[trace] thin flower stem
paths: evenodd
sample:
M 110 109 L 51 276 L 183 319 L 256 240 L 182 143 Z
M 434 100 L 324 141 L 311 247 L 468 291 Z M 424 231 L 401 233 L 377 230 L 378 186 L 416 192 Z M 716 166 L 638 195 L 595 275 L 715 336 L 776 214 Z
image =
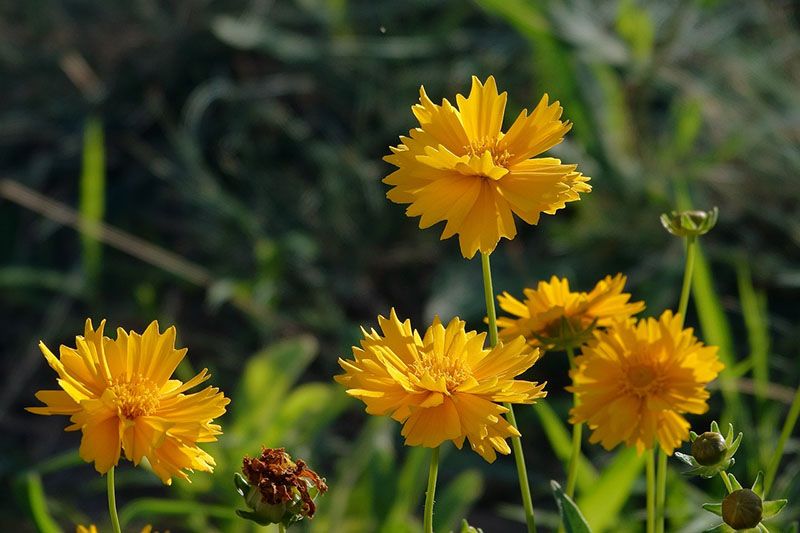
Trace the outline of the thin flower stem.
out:
M 121 533 L 121 529 L 118 515 L 116 507 L 115 486 L 114 476 L 115 468 L 113 465 L 106 474 L 107 480 L 108 504 L 113 533 Z
M 437 447 L 432 450 L 429 472 L 425 503 L 424 518 L 424 533 L 433 533 L 433 515 L 435 492 L 436 485 L 438 474 L 438 468 L 440 447 Z
M 696 236 L 688 236 L 686 239 L 686 256 L 683 280 L 678 309 L 682 322 L 684 321 L 688 306 L 689 297 L 691 290 L 692 274 L 696 252 Z
M 281 533 L 286 533 L 287 528 L 286 527 L 283 523 L 279 523 L 278 526 L 278 532 Z
M 581 452 L 582 430 L 582 423 L 575 423 L 573 427 L 571 456 L 569 461 L 565 494 L 571 498 L 573 497 L 577 479 L 578 466 Z M 574 349 L 570 347 L 566 349 L 569 361 L 570 369 L 574 369 Z M 574 395 L 573 401 L 573 405 L 577 407 L 577 395 Z
M 528 533 L 536 533 L 536 526 L 533 505 L 522 446 L 520 437 L 511 437 L 512 445 L 526 520 Z M 482 253 L 481 257 L 484 291 L 489 327 L 489 340 L 491 346 L 496 346 L 498 339 L 498 334 L 494 294 L 492 283 L 489 253 Z M 504 406 L 508 409 L 506 416 L 508 421 L 514 428 L 518 430 L 512 404 L 506 402 Z
M 793 431 L 798 419 L 800 415 L 800 385 L 796 390 L 794 398 L 784 423 L 779 440 L 768 466 L 764 482 L 764 497 L 768 494 L 774 481 L 778 467 L 783 456 L 784 449 L 785 445 Z
M 662 448 L 659 447 L 658 456 L 657 472 L 656 505 L 656 533 L 664 533 L 665 529 L 665 507 L 666 489 L 667 467 L 667 455 Z
M 646 494 L 647 504 L 647 522 L 646 533 L 655 533 L 655 449 L 646 451 L 646 468 L 647 490 Z
M 726 487 L 727 491 L 729 494 L 733 492 L 733 488 L 729 478 L 726 471 L 724 470 L 720 470 L 720 475 Z

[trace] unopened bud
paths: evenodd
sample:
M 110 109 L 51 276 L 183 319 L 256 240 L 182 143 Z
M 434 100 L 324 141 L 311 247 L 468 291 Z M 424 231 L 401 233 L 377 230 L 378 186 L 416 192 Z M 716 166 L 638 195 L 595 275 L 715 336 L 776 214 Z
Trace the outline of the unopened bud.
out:
M 722 505 L 722 517 L 725 523 L 737 530 L 748 529 L 757 527 L 761 521 L 763 516 L 763 504 L 762 500 L 756 493 L 749 489 L 740 489 L 734 491 L 724 498 Z
M 708 431 L 702 434 L 695 439 L 691 445 L 691 454 L 700 465 L 707 466 L 717 465 L 726 456 L 727 446 L 724 438 L 720 433 Z
M 673 211 L 668 214 L 666 213 L 661 215 L 660 220 L 665 229 L 674 235 L 682 237 L 694 237 L 705 234 L 715 226 L 718 218 L 718 208 L 716 207 L 709 211 L 692 210 L 690 211 Z

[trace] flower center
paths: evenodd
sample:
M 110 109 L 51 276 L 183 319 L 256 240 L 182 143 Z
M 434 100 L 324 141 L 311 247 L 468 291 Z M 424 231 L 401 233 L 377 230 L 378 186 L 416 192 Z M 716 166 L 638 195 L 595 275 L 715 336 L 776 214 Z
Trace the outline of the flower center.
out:
M 479 157 L 485 152 L 489 152 L 495 165 L 506 168 L 509 160 L 512 155 L 507 149 L 500 150 L 498 147 L 498 139 L 494 137 L 490 137 L 486 136 L 481 139 L 472 141 L 471 144 L 463 147 L 465 153 L 471 155 Z
M 448 391 L 452 391 L 469 377 L 469 370 L 462 360 L 437 357 L 429 354 L 422 353 L 419 358 L 410 368 L 411 372 L 420 379 L 427 375 L 435 381 L 444 378 L 446 385 Z
M 159 407 L 159 401 L 158 388 L 155 383 L 145 378 L 139 376 L 135 376 L 127 381 L 115 381 L 110 387 L 116 397 L 116 403 L 119 415 L 131 420 L 141 416 L 146 416 L 152 414 Z
M 648 365 L 636 364 L 628 368 L 627 373 L 628 384 L 636 394 L 643 395 L 649 392 L 653 389 L 658 386 L 658 382 L 657 375 L 654 369 Z

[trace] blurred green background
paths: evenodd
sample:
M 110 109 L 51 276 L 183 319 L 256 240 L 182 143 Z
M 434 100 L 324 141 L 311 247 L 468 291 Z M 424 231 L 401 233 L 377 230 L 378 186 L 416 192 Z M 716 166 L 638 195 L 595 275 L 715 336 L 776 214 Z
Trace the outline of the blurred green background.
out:
M 354 0 L 10 1 L 0 2 L 0 476 L 6 493 L 0 504 L 0 527 L 5 531 L 69 531 L 75 522 L 105 521 L 104 481 L 76 457 L 79 435 L 62 432 L 67 420 L 28 415 L 35 390 L 54 386 L 54 376 L 35 347 L 40 338 L 52 348 L 73 342 L 87 316 L 138 331 L 153 319 L 178 328 L 180 345 L 191 348 L 179 375 L 207 366 L 234 403 L 221 422 L 226 434 L 212 452 L 220 463 L 216 473 L 165 488 L 148 472 L 125 465 L 117 472 L 122 518 L 130 527 L 148 522 L 173 531 L 250 531 L 231 514 L 237 500 L 230 477 L 244 454 L 256 455 L 261 445 L 285 446 L 325 476 L 331 487 L 308 531 L 418 531 L 428 454 L 402 447 L 397 423 L 368 417 L 330 380 L 360 331 L 392 306 L 420 327 L 434 315 L 461 316 L 478 329 L 484 312 L 479 263 L 461 259 L 456 240 L 438 242 L 440 227 L 420 232 L 401 206 L 387 202 L 381 178 L 391 170 L 380 158 L 415 124 L 410 109 L 423 83 L 434 101 L 468 91 L 470 75 L 495 76 L 510 98 L 507 118 L 536 103 L 544 91 L 561 101 L 575 128 L 551 154 L 580 165 L 595 191 L 502 244 L 493 256 L 496 290 L 515 293 L 553 274 L 568 276 L 576 290 L 588 290 L 607 273 L 625 272 L 634 298 L 647 300 L 647 315 L 676 305 L 683 264 L 682 243 L 662 230 L 657 216 L 677 206 L 720 207 L 719 226 L 704 239 L 689 319 L 705 342 L 718 344 L 728 368 L 716 385 L 708 416 L 691 419 L 699 432 L 715 417 L 747 431 L 734 471 L 744 486 L 766 468 L 800 376 L 800 90 L 800 7 L 789 1 L 416 0 L 403 2 Z M 513 459 L 487 466 L 477 455 L 448 448 L 444 457 L 437 506 L 437 531 L 453 529 L 462 516 L 489 531 L 523 530 Z M 517 410 L 541 524 L 549 529 L 556 514 L 548 480 L 563 480 L 567 363 L 554 353 L 536 365 L 533 379 L 550 381 L 547 405 Z M 639 459 L 585 444 L 584 451 L 600 471 L 583 470 L 578 500 L 596 531 L 638 531 L 645 512 Z M 677 474 L 670 477 L 669 531 L 697 531 L 714 522 L 698 505 L 723 494 L 719 480 L 686 482 Z M 800 460 L 797 433 L 789 440 L 770 496 L 794 498 L 774 530 L 798 518 Z

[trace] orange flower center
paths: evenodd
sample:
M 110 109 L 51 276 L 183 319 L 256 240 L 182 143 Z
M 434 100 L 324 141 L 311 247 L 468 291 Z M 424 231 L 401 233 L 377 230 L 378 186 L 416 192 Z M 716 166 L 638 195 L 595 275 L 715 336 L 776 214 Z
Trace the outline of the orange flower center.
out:
M 509 160 L 512 155 L 506 148 L 501 150 L 498 146 L 498 138 L 486 136 L 481 139 L 472 141 L 470 145 L 462 147 L 466 154 L 479 157 L 485 152 L 490 152 L 493 162 L 497 166 L 506 168 Z
M 135 375 L 133 378 L 127 381 L 120 381 L 112 383 L 110 388 L 114 393 L 116 397 L 116 404 L 119 414 L 127 419 L 131 420 L 141 416 L 147 416 L 155 412 L 159 405 L 159 390 L 156 384 L 149 380 Z
M 653 367 L 649 365 L 639 364 L 634 364 L 628 368 L 626 373 L 627 383 L 635 394 L 642 396 L 654 391 L 659 385 L 658 375 Z
M 425 375 L 438 382 L 443 378 L 445 382 L 448 391 L 452 391 L 467 379 L 469 375 L 469 370 L 461 359 L 449 359 L 435 356 L 431 354 L 421 353 L 419 358 L 410 368 L 411 372 L 418 378 L 422 379 Z

